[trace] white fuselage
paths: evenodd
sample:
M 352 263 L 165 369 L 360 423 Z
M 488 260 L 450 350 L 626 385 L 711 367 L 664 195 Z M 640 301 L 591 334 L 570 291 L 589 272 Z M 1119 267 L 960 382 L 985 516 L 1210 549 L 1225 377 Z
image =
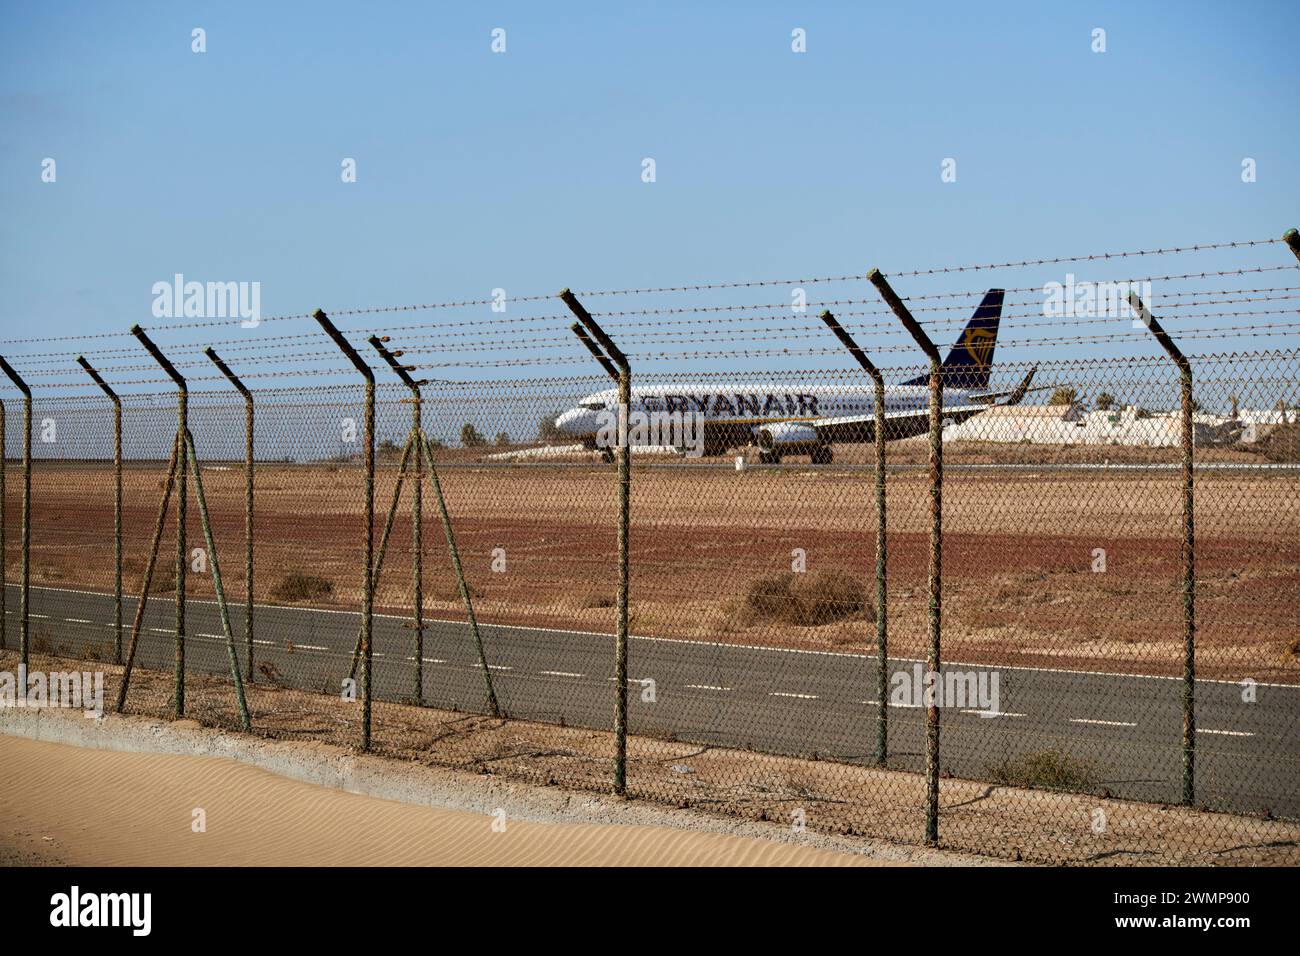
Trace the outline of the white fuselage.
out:
M 687 428 L 703 426 L 709 433 L 725 432 L 728 445 L 736 445 L 741 434 L 757 435 L 761 429 L 782 423 L 826 423 L 841 419 L 873 422 L 875 414 L 875 391 L 873 385 L 843 385 L 831 387 L 813 387 L 776 383 L 699 383 L 689 384 L 652 384 L 633 387 L 628 410 L 630 442 L 637 445 L 638 423 L 687 419 Z M 590 443 L 602 432 L 618 425 L 618 392 L 615 387 L 588 395 L 558 417 L 555 426 L 564 434 Z M 886 385 L 885 396 L 886 415 L 928 409 L 929 388 L 921 385 Z M 958 405 L 969 406 L 973 398 L 967 389 L 947 389 L 944 395 L 944 407 Z

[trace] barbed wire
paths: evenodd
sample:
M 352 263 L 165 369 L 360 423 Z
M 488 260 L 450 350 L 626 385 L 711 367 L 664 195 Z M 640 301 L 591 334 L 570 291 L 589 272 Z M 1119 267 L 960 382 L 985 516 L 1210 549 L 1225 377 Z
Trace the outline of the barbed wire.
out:
M 1045 258 L 888 272 L 889 277 L 918 277 L 986 270 L 1020 268 L 1074 262 L 1091 262 L 1159 255 L 1171 255 L 1214 250 L 1253 248 L 1282 242 L 1279 238 L 1198 244 L 1094 254 Z M 865 280 L 865 274 L 850 274 L 799 278 L 730 281 L 653 287 L 580 291 L 576 295 L 589 298 L 794 285 L 802 285 Z M 331 318 L 495 305 L 555 300 L 555 294 L 526 295 L 327 310 Z M 224 317 L 191 322 L 155 323 L 145 326 L 149 331 L 166 332 L 222 327 L 244 322 L 242 317 Z M 130 332 L 103 332 L 77 335 L 21 338 L 0 340 L 0 345 L 26 344 L 59 341 L 86 341 L 127 336 Z M 1296 267 L 1295 265 L 1184 274 L 1182 278 L 1205 277 Z M 258 318 L 259 324 L 312 319 L 312 313 L 291 313 Z M 973 294 L 977 293 L 939 293 L 933 297 Z M 920 299 L 924 296 L 904 296 L 905 301 Z M 1032 286 L 1013 291 L 1034 291 Z M 1157 281 L 1150 278 L 1128 281 Z
M 702 336 L 712 341 L 780 340 L 806 338 L 810 331 L 823 328 L 815 321 L 778 329 L 757 326 L 732 328 L 725 333 L 708 328 L 709 320 L 703 323 L 675 322 L 690 328 L 672 329 L 659 328 L 624 331 L 619 340 L 629 343 L 651 343 L 657 340 Z M 397 351 L 414 355 L 574 347 L 574 340 L 565 334 L 514 339 L 484 339 L 453 345 L 443 344 L 432 347 L 422 345 L 418 336 Z M 1135 320 L 1135 315 L 1046 316 L 1036 313 L 1010 313 L 1002 318 L 1016 321 L 1018 327 L 1075 327 Z M 286 364 L 338 358 L 332 349 L 300 351 L 270 350 L 251 344 L 261 352 L 242 356 L 240 370 L 273 364 Z M 1169 313 L 1162 309 L 1162 315 L 1177 320 L 1253 317 L 1296 313 L 1294 308 Z M 74 377 L 84 374 L 78 365 L 54 360 L 39 360 L 19 363 L 19 369 L 35 377 Z M 178 357 L 195 354 L 197 347 L 172 350 L 173 362 L 178 369 L 211 369 L 210 361 Z M 898 338 L 907 335 L 896 323 L 852 325 L 853 330 Z M 97 370 L 110 376 L 149 370 L 156 366 L 145 363 L 104 364 Z M 711 320 L 722 326 L 733 322 L 790 321 L 790 315 L 779 314 L 768 316 L 742 316 Z M 956 326 L 968 321 L 965 317 L 950 317 L 925 323 L 932 327 Z M 842 320 L 876 313 L 844 309 L 838 314 Z M 1170 304 L 1167 308 L 1187 308 L 1209 303 L 1191 302 Z M 1244 300 L 1251 301 L 1294 299 L 1300 296 L 1288 295 Z M 119 350 L 124 354 L 138 354 L 137 350 Z M 1231 326 L 1234 330 L 1248 326 Z
M 843 348 L 818 348 L 747 349 L 727 350 L 694 350 L 678 352 L 629 352 L 629 357 L 637 362 L 674 361 L 726 358 L 767 358 L 779 356 L 845 355 Z M 558 356 L 474 361 L 457 361 L 417 364 L 418 369 L 455 368 L 498 368 L 590 363 L 590 356 Z M 1117 332 L 1093 336 L 1069 336 L 1050 338 L 1008 340 L 1004 345 L 1060 346 L 1082 344 L 1101 344 L 1151 338 L 1148 330 L 1143 329 L 1130 332 Z M 1199 338 L 1222 335 L 1229 332 L 1241 337 L 1263 337 L 1295 334 L 1300 322 L 1256 326 L 1228 327 L 1186 332 L 1182 338 Z M 902 344 L 872 349 L 873 353 L 915 352 L 915 345 Z
M 916 277 L 973 271 L 1010 268 L 1019 268 L 1073 262 L 1107 261 L 1114 259 L 1138 257 L 1153 255 L 1165 255 L 1224 249 L 1249 248 L 1283 242 L 1279 237 L 1269 239 L 1201 244 L 1177 247 L 1164 247 L 1147 250 L 1137 250 L 1086 255 L 1066 256 L 938 268 L 923 270 L 903 271 L 888 273 L 892 277 Z
M 553 401 L 575 396 L 577 389 L 593 390 L 596 385 L 609 385 L 605 372 L 593 368 L 587 373 L 496 379 L 433 379 L 426 388 L 426 402 L 460 402 L 455 390 L 492 390 L 500 401 L 516 400 L 521 394 Z M 1011 377 L 1035 366 L 1046 376 L 1067 371 L 1111 370 L 1116 371 L 1172 370 L 1167 358 L 1163 353 L 1086 356 L 1021 358 L 998 362 L 997 375 Z M 364 390 L 353 369 L 319 370 L 322 375 L 343 375 L 348 380 L 326 384 L 303 384 L 255 389 L 259 401 L 277 409 L 319 409 L 322 404 L 354 408 Z M 804 379 L 858 381 L 863 373 L 855 366 L 818 365 L 793 368 L 747 370 L 742 373 L 727 369 L 675 369 L 656 372 L 656 381 L 734 381 L 737 373 L 754 380 L 771 374 Z M 1248 351 L 1188 352 L 1192 365 L 1238 361 L 1295 361 L 1297 354 L 1295 348 L 1265 348 Z M 151 410 L 174 409 L 176 391 L 168 378 L 142 378 L 115 385 L 161 385 L 158 391 L 121 393 L 128 406 Z M 212 383 L 217 387 L 190 391 L 191 401 L 209 402 L 218 407 L 242 407 L 242 403 L 222 376 L 190 377 L 190 383 Z M 56 384 L 59 392 L 40 391 L 34 396 L 37 403 L 107 402 L 102 392 L 82 386 L 78 391 Z M 410 393 L 397 381 L 380 381 L 376 387 L 381 402 L 401 403 Z M 924 364 L 919 361 L 880 366 L 888 378 L 912 374 Z M 798 354 L 845 355 L 842 347 L 810 350 L 763 350 L 781 358 Z M 1253 379 L 1254 382 L 1295 387 L 1293 377 Z M 1200 386 L 1239 384 L 1236 379 L 1197 378 Z M 584 364 L 591 368 L 590 358 L 580 357 L 556 364 Z M 1127 334 L 1137 339 L 1150 338 L 1145 328 Z M 916 360 L 915 350 L 902 346 L 887 351 L 908 353 Z M 252 378 L 283 378 L 276 372 L 248 376 Z M 1220 332 L 1216 330 L 1187 338 L 1203 338 Z M 1255 337 L 1292 333 L 1265 331 Z M 717 354 L 725 356 L 740 353 L 734 350 Z M 13 388 L 6 381 L 0 387 Z M 519 365 L 519 361 L 500 364 Z

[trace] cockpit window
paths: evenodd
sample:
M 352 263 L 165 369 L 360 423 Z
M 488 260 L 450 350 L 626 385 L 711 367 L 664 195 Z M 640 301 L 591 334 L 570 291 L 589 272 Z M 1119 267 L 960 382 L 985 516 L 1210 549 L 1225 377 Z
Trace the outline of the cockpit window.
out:
M 605 407 L 605 403 L 598 401 L 592 401 L 588 402 L 581 402 L 578 407 L 591 410 L 603 410 Z

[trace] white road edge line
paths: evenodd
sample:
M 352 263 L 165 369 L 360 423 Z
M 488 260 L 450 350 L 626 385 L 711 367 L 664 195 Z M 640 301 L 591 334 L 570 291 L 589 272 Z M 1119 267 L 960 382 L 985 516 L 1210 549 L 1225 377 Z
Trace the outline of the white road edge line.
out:
M 1062 668 L 1033 667 L 1022 665 L 975 663 L 951 661 L 944 663 L 944 667 L 959 667 L 1149 680 L 1183 681 L 1182 676 L 1123 673 Z M 630 639 L 666 643 L 681 643 L 700 647 L 731 648 L 758 651 L 869 660 L 867 655 L 842 652 L 792 648 L 784 648 L 713 641 L 704 641 L 630 634 Z M 479 621 L 479 627 L 533 632 L 611 638 L 612 634 L 563 628 L 549 628 L 525 625 L 503 624 Z M 291 611 L 359 617 L 359 612 L 325 608 L 255 604 L 255 608 L 273 611 Z M 112 598 L 110 593 L 67 588 L 32 585 L 32 589 L 105 598 Z M 1198 678 L 1198 683 L 1240 686 L 1242 679 L 1222 679 Z M 1283 684 L 1256 682 L 1254 686 L 1300 691 L 1300 684 Z M 465 626 L 466 621 L 430 618 L 425 620 L 425 624 L 449 624 Z M 407 615 L 373 614 L 375 618 L 407 622 Z M 189 598 L 186 603 L 216 606 L 217 601 Z M 926 663 L 922 660 L 899 657 L 891 660 L 909 663 Z M 137 595 L 126 595 L 132 601 Z M 16 584 L 10 583 L 10 587 L 17 588 Z

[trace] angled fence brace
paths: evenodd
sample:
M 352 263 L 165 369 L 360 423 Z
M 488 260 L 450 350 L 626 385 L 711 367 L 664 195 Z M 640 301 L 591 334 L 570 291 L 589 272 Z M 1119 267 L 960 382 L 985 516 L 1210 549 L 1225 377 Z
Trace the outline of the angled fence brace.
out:
M 470 594 L 464 576 L 440 482 L 434 463 L 431 444 L 426 436 L 421 436 L 419 443 L 440 510 L 440 516 L 454 571 L 457 577 L 462 600 L 465 605 L 476 648 L 479 664 L 484 674 L 489 712 L 495 719 L 503 716 L 495 690 Z
M 418 470 L 426 466 L 438 505 L 450 558 L 475 643 L 480 668 L 484 673 L 488 706 L 493 718 L 502 716 L 468 586 L 465 579 L 445 499 L 433 459 L 430 443 L 422 428 L 420 386 L 428 382 L 413 380 L 409 374 L 415 367 L 401 364 L 397 359 L 404 353 L 390 351 L 385 344 L 390 337 L 371 336 L 368 340 L 413 395 L 413 423 L 408 445 L 413 441 L 418 445 L 420 462 L 417 466 L 416 482 L 413 491 L 413 544 L 416 554 L 414 566 L 416 607 L 417 657 L 421 662 L 417 669 L 417 700 L 422 701 L 422 652 L 423 648 L 422 593 L 422 475 Z
M 925 759 L 926 787 L 926 813 L 925 838 L 927 843 L 934 844 L 938 841 L 940 747 L 940 717 L 937 692 L 940 686 L 942 615 L 942 494 L 943 472 L 942 423 L 943 391 L 942 359 L 935 345 L 892 288 L 879 270 L 873 268 L 866 276 L 930 361 L 929 430 L 929 473 L 931 489 L 931 517 L 928 586 L 929 595 L 927 668 L 936 691 L 928 705 Z
M 574 328 L 575 333 L 606 371 L 618 381 L 619 409 L 617 444 L 619 519 L 618 529 L 619 575 L 617 606 L 617 631 L 615 645 L 615 752 L 614 792 L 620 796 L 626 793 L 628 686 L 629 547 L 630 503 L 630 451 L 628 445 L 629 412 L 631 399 L 631 369 L 626 356 L 595 321 L 567 287 L 557 295 L 582 324 Z M 590 337 L 583 335 L 583 326 Z
M 1196 631 L 1195 604 L 1194 463 L 1193 381 L 1190 363 L 1136 293 L 1130 293 L 1128 300 L 1132 309 L 1173 361 L 1180 373 L 1183 530 L 1181 545 L 1183 564 L 1182 599 L 1184 614 L 1183 706 L 1183 752 L 1182 803 L 1189 806 L 1193 805 L 1195 796 L 1195 761 L 1196 739 L 1195 716 L 1195 643 Z
M 362 695 L 362 731 L 361 750 L 371 750 L 373 594 L 375 445 L 375 381 L 373 372 L 324 312 L 318 309 L 313 316 L 325 332 L 359 372 L 365 381 L 365 447 L 364 454 L 365 520 L 363 558 L 361 645 Z
M 415 634 L 415 674 L 412 699 L 419 705 L 423 705 L 423 579 L 422 556 L 423 494 L 423 454 L 417 456 L 415 481 L 412 490 L 412 546 L 413 554 L 412 583 L 413 627 Z M 401 353 L 390 352 L 384 344 L 387 338 L 371 335 L 368 341 L 411 392 L 412 414 L 411 433 L 407 440 L 403 456 L 403 466 L 397 480 L 394 499 L 395 503 L 405 475 L 406 461 L 413 441 L 422 442 L 422 398 L 419 386 L 424 382 L 415 382 L 408 373 L 408 368 L 397 361 Z M 386 525 L 385 540 L 388 529 Z
M 1 355 L 0 369 L 24 395 L 23 482 L 20 542 L 21 552 L 20 579 L 20 663 L 26 671 L 29 659 L 30 538 L 31 506 L 32 395 L 29 386 Z M 0 450 L 0 471 L 3 464 L 3 452 Z M 0 550 L 0 563 L 3 563 L 3 552 Z M 4 436 L 0 431 L 0 440 Z
M 877 526 L 876 545 L 876 598 L 877 680 L 876 685 L 877 723 L 876 764 L 882 767 L 886 765 L 888 750 L 888 656 L 886 538 L 886 431 L 885 384 L 882 374 L 828 309 L 819 316 L 872 379 L 874 384 L 875 410 L 874 438 L 875 446 L 875 497 Z
M 181 442 L 178 434 L 173 441 L 171 455 L 167 469 L 164 489 L 155 523 L 148 557 L 137 601 L 132 629 L 123 666 L 123 673 L 116 703 L 116 712 L 123 713 L 137 648 L 158 555 L 167 512 L 175 483 Z
M 114 405 L 114 463 L 115 485 L 114 512 L 114 594 L 115 618 L 114 663 L 121 665 L 123 652 L 123 609 L 122 547 L 123 469 L 122 408 L 120 398 L 83 356 L 77 356 L 76 360 Z
M 199 507 L 203 533 L 208 550 L 214 585 L 223 631 L 243 729 L 248 732 L 252 729 L 237 654 L 221 577 L 219 562 L 201 477 L 201 472 L 192 435 L 187 431 L 184 437 L 187 458 L 194 478 L 196 499 Z
M 255 679 L 254 664 L 254 523 L 255 456 L 254 451 L 255 420 L 254 399 L 250 391 L 210 346 L 203 352 L 244 398 L 245 404 L 245 585 L 246 592 L 244 629 L 247 679 L 251 684 Z
M 415 442 L 412 436 L 408 435 L 404 448 L 384 526 L 375 558 L 372 573 L 372 591 L 377 593 L 380 586 L 388 544 L 399 505 L 403 485 L 408 479 L 408 465 L 415 448 Z M 362 631 L 359 626 L 353 650 L 349 672 L 349 679 L 355 679 L 360 656 Z
M 185 670 L 187 538 L 186 518 L 187 514 L 187 450 L 184 437 L 188 432 L 188 388 L 185 380 L 139 325 L 133 325 L 130 331 L 178 387 L 177 434 L 178 451 L 176 475 L 176 546 L 175 649 L 173 705 L 175 718 L 184 717 L 185 696 L 184 675 Z

